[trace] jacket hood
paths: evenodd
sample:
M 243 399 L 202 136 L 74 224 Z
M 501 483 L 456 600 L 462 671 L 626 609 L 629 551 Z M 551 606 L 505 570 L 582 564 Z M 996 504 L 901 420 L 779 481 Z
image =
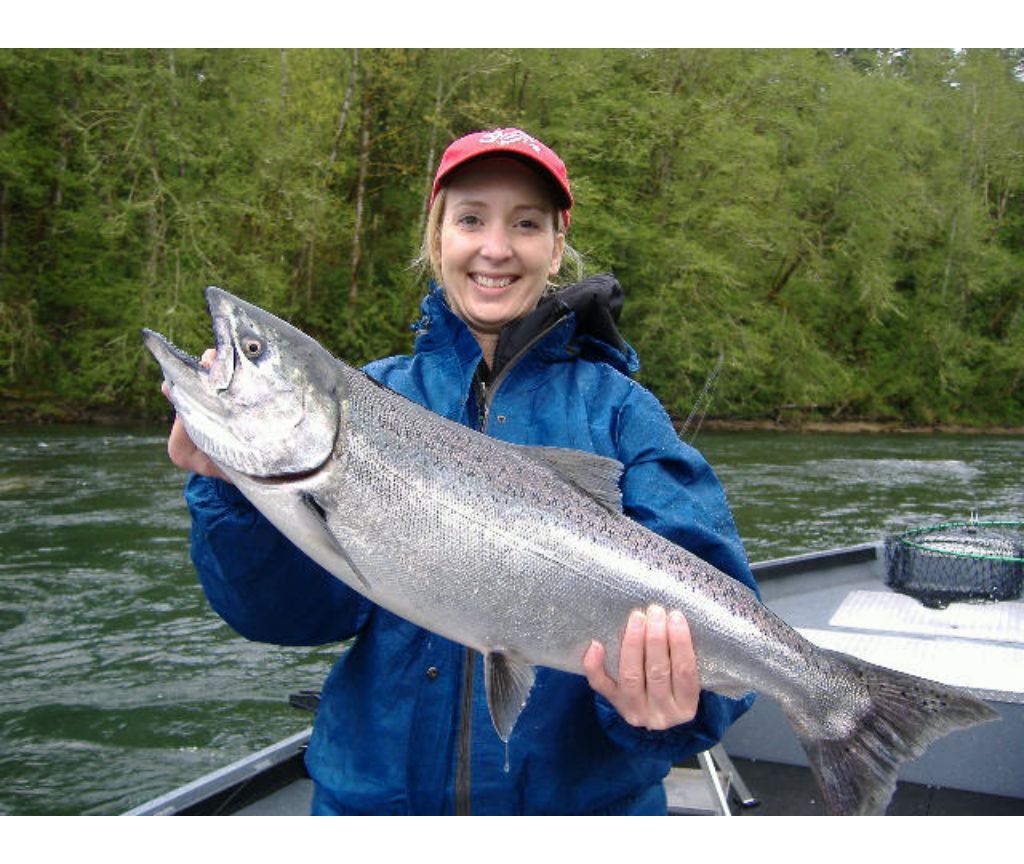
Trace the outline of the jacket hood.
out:
M 639 369 L 639 360 L 637 354 L 621 335 L 618 329 L 618 323 L 624 303 L 624 291 L 617 279 L 610 272 L 593 276 L 560 290 L 552 298 L 565 314 L 575 314 L 576 324 L 575 338 L 585 349 L 584 354 L 595 354 L 589 359 L 601 359 L 612 364 L 627 374 L 635 374 Z
M 609 273 L 596 275 L 542 297 L 535 309 L 524 317 L 507 325 L 502 331 L 496 352 L 494 374 L 541 334 L 565 318 L 567 326 L 558 329 L 562 336 L 557 345 L 567 356 L 579 355 L 589 360 L 605 362 L 627 375 L 635 374 L 640 366 L 636 352 L 620 335 L 617 324 L 624 302 L 624 291 L 615 277 Z M 451 311 L 441 287 L 432 280 L 428 294 L 421 301 L 421 317 L 413 326 L 416 336 L 416 351 L 431 350 L 458 338 L 460 328 L 468 331 L 467 325 Z

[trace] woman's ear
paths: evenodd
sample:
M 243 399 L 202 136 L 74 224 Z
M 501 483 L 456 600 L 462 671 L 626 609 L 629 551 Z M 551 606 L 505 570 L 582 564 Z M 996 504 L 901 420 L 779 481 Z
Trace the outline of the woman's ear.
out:
M 561 268 L 562 260 L 566 244 L 566 238 L 564 232 L 559 231 L 556 235 L 552 257 L 551 267 L 549 269 L 549 275 L 553 276 L 557 274 Z

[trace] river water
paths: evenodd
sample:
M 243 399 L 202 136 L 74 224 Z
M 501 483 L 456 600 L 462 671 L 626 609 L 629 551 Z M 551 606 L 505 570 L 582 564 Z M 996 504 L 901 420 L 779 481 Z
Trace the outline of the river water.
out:
M 165 461 L 163 431 L 49 427 L 30 429 L 0 427 L 0 693 L 0 814 L 111 814 L 120 812 L 305 727 L 311 717 L 287 705 L 288 693 L 320 685 L 338 649 L 282 648 L 251 643 L 233 634 L 208 608 L 195 580 L 187 553 L 188 516 L 181 496 L 182 476 Z M 696 443 L 714 465 L 726 489 L 752 561 L 879 539 L 892 532 L 970 516 L 1024 518 L 1024 438 L 1007 436 L 773 434 L 703 432 Z

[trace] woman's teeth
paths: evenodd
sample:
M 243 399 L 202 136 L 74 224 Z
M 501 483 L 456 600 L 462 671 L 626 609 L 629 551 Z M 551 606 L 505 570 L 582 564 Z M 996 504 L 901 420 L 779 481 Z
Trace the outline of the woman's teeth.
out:
M 476 274 L 473 280 L 483 287 L 495 289 L 506 287 L 512 283 L 513 277 L 492 278 Z

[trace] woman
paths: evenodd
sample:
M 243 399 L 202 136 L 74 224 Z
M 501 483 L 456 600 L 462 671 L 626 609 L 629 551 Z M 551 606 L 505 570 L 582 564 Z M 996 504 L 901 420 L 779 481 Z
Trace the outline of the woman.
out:
M 232 627 L 249 638 L 281 644 L 321 644 L 357 637 L 325 682 L 306 765 L 315 782 L 313 813 L 665 813 L 662 779 L 674 762 L 710 746 L 751 703 L 701 691 L 687 622 L 677 610 L 636 610 L 625 627 L 616 679 L 604 674 L 604 647 L 594 642 L 582 660 L 583 677 L 542 668 L 507 750 L 489 723 L 479 655 L 378 608 L 305 558 L 234 490 L 176 422 L 168 446 L 174 463 L 193 471 L 185 492 L 193 516 L 192 557 L 211 605 Z M 577 448 L 621 460 L 623 504 L 628 515 L 754 587 L 722 490 L 703 458 L 680 441 L 658 401 L 629 377 L 638 367 L 636 356 L 615 328 L 623 291 L 607 274 L 552 292 L 548 282 L 562 267 L 573 199 L 565 165 L 551 149 L 519 129 L 503 129 L 469 134 L 447 148 L 435 178 L 424 248 L 436 281 L 423 301 L 414 354 L 372 362 L 365 371 L 384 384 L 441 414 L 513 443 Z

